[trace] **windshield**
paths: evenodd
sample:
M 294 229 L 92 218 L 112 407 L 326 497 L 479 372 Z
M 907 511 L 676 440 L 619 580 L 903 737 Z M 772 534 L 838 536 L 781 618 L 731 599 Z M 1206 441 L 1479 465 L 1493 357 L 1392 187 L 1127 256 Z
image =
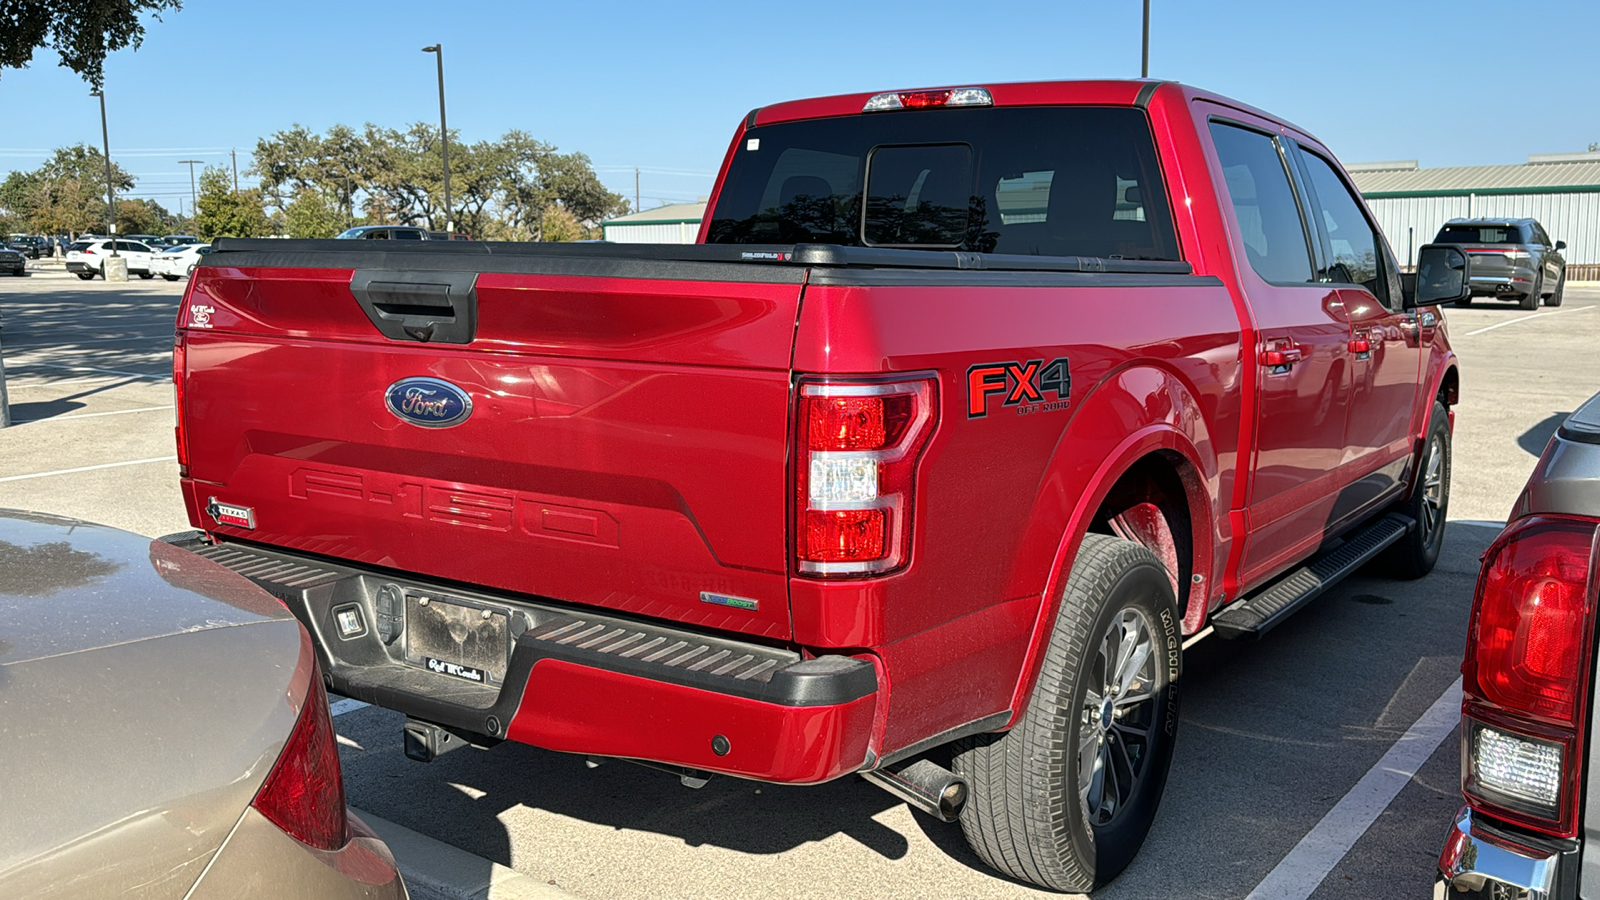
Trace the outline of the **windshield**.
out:
M 820 243 L 1037 255 L 1172 260 L 1181 259 L 1149 125 L 1142 111 L 1127 108 L 1022 107 L 901 111 L 775 124 L 749 129 L 735 153 L 708 228 L 708 243 Z

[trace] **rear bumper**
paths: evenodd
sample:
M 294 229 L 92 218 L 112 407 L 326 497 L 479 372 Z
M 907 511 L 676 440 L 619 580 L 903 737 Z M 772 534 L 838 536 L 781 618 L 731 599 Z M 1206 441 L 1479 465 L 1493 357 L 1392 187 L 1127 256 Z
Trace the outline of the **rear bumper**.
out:
M 1462 807 L 1440 856 L 1434 894 L 1436 900 L 1576 900 L 1580 861 L 1577 842 L 1513 835 L 1475 818 L 1470 809 Z
M 246 577 L 284 601 L 313 635 L 330 689 L 441 726 L 481 743 L 508 739 L 559 751 L 636 759 L 780 783 L 814 783 L 828 780 L 868 767 L 881 679 L 871 657 L 825 656 L 806 659 L 795 651 L 547 601 L 422 580 L 405 574 L 246 544 L 205 544 L 195 535 L 171 540 Z M 424 596 L 452 611 L 469 610 L 464 631 L 481 617 L 505 616 L 503 674 L 496 674 L 501 658 L 478 649 L 430 670 L 417 600 Z M 480 681 L 438 673 L 452 664 L 467 665 Z M 451 633 L 461 648 L 472 647 L 478 638 Z M 383 606 L 379 598 L 397 593 L 405 602 Z

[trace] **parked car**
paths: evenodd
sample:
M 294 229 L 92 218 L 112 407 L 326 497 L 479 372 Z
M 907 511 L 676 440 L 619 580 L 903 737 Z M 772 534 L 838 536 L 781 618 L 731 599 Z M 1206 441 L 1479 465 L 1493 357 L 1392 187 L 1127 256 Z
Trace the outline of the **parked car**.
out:
M 88 897 L 199 898 L 261 896 L 402 900 L 408 895 L 387 846 L 346 807 L 337 744 L 315 652 L 306 633 L 279 601 L 223 568 L 161 541 L 72 519 L 0 510 L 0 760 L 0 897 Z
M 1411 287 L 1350 179 L 1316 138 L 1260 110 L 1178 83 L 1091 81 L 862 93 L 766 106 L 740 120 L 707 214 L 704 245 L 511 243 L 469 255 L 414 241 L 376 254 L 349 241 L 219 241 L 178 306 L 174 357 L 179 475 L 197 551 L 259 579 L 312 629 L 334 690 L 407 714 L 405 752 L 414 758 L 500 740 L 778 783 L 810 785 L 856 773 L 964 832 L 979 857 L 1011 877 L 1061 891 L 1086 891 L 1113 879 L 1136 855 L 1160 804 L 1179 726 L 1182 644 L 1191 637 L 1258 638 L 1370 559 L 1409 579 L 1431 571 L 1444 541 L 1457 364 L 1438 305 L 1465 296 L 1466 256 L 1455 246 L 1424 246 Z
M 98 275 L 104 278 L 113 243 L 110 239 L 80 240 L 69 247 L 66 256 L 66 269 L 84 280 L 89 280 Z M 145 279 L 154 277 L 150 269 L 151 260 L 155 251 L 145 244 L 127 239 L 120 239 L 115 242 L 116 253 L 126 259 L 129 274 Z
M 200 239 L 192 235 L 182 234 L 167 235 L 162 237 L 162 241 L 169 247 L 181 244 L 187 244 L 200 243 Z
M 36 236 L 26 235 L 18 235 L 8 240 L 5 246 L 10 249 L 23 253 L 28 259 L 39 259 L 46 252 L 42 245 L 42 240 Z
M 170 281 L 174 281 L 191 273 L 201 257 L 211 252 L 211 244 L 206 243 L 198 244 L 180 244 L 166 249 L 152 257 L 150 268 L 153 275 L 158 275 Z
M 1565 420 L 1548 444 L 1512 510 L 1508 523 L 1483 558 L 1472 607 L 1464 662 L 1461 726 L 1462 793 L 1465 800 L 1439 858 L 1440 896 L 1454 900 L 1485 897 L 1548 900 L 1577 900 L 1582 859 L 1584 896 L 1593 898 L 1592 861 L 1600 850 L 1600 781 L 1591 773 L 1597 723 L 1590 708 L 1595 693 L 1596 599 L 1592 567 L 1600 513 L 1600 397 L 1598 393 Z
M 156 250 L 163 249 L 166 245 L 164 239 L 158 236 L 149 234 L 129 234 L 120 236 L 126 240 L 136 241 Z
M 26 275 L 26 258 L 23 253 L 9 247 L 0 248 L 0 271 L 5 271 L 12 275 L 21 276 Z
M 1564 241 L 1552 241 L 1535 219 L 1456 218 L 1450 220 L 1440 231 L 1432 243 L 1458 245 L 1466 252 L 1470 261 L 1470 281 L 1473 296 L 1516 299 L 1524 310 L 1537 309 L 1541 298 L 1546 306 L 1557 307 L 1562 304 L 1566 264 L 1561 252 L 1566 246 Z M 1473 302 L 1470 297 L 1456 305 L 1467 306 Z
M 335 239 L 367 239 L 410 240 L 436 240 L 431 232 L 421 227 L 400 225 L 371 225 L 353 227 L 337 235 Z

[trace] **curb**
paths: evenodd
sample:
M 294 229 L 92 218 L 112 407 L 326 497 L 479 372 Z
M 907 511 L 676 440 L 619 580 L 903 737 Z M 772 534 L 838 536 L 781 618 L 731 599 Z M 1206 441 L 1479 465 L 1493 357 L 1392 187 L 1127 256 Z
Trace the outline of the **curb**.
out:
M 352 809 L 354 813 L 384 840 L 394 855 L 412 900 L 578 900 L 573 894 L 502 865 L 426 836 L 367 812 Z

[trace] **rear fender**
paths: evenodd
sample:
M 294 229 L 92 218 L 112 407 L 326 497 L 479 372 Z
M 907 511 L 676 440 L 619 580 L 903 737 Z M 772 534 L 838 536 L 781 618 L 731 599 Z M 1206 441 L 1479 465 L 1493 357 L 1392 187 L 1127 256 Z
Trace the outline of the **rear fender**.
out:
M 1191 578 L 1187 597 L 1179 602 L 1184 610 L 1183 633 L 1198 631 L 1208 610 L 1209 598 L 1228 550 L 1228 518 L 1218 506 L 1220 474 L 1202 409 L 1184 383 L 1167 370 L 1139 366 L 1117 372 L 1089 395 L 1063 436 L 1044 478 L 1030 525 L 1030 543 L 1047 531 L 1055 547 L 1036 622 L 1012 702 L 1013 720 L 1024 711 L 1058 612 L 1061 593 L 1077 549 L 1116 482 L 1141 460 L 1156 454 L 1174 463 L 1188 503 L 1192 541 L 1190 570 L 1198 579 Z

